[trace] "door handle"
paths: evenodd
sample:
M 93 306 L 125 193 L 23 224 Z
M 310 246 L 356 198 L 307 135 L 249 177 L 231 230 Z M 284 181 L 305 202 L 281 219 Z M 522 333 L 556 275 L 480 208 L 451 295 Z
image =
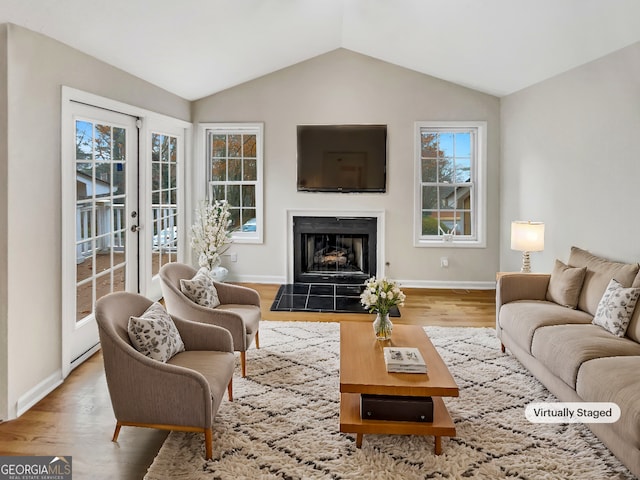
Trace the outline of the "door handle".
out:
M 132 225 L 130 229 L 132 231 L 130 232 L 136 233 L 141 230 L 142 227 L 138 225 Z

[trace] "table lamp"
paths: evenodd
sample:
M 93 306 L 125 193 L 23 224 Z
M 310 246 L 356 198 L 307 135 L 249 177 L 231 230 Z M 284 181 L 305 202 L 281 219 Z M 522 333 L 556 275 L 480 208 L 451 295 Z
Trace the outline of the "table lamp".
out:
M 521 272 L 526 273 L 531 273 L 530 262 L 530 252 L 541 251 L 544 249 L 544 222 L 518 221 L 513 221 L 511 224 L 511 250 L 522 251 L 522 263 Z

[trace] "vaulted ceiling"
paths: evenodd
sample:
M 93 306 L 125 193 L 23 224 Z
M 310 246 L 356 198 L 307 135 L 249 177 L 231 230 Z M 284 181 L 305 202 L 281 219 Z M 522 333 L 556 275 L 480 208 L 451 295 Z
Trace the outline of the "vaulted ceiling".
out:
M 640 0 L 101 0 L 0 0 L 0 23 L 10 22 L 51 37 L 189 100 L 203 97 L 338 48 L 344 48 L 420 72 L 499 96 L 506 95 L 636 42 L 640 40 Z

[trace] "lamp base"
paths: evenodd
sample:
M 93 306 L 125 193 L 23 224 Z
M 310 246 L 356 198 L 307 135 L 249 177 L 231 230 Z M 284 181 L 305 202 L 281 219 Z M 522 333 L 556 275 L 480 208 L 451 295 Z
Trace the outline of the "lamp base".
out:
M 531 273 L 530 257 L 530 253 L 527 251 L 523 251 L 522 254 L 522 262 L 521 273 Z

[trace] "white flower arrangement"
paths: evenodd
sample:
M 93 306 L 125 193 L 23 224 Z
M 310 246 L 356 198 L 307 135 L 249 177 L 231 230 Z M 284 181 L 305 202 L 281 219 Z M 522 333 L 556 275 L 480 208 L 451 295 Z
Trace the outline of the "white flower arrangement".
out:
M 199 267 L 203 267 L 211 271 L 221 263 L 221 256 L 229 247 L 232 242 L 228 228 L 231 223 L 230 217 L 229 206 L 226 201 L 216 201 L 212 204 L 203 200 L 196 211 L 196 220 L 191 229 L 191 240 L 190 244 L 198 258 Z
M 391 308 L 395 306 L 404 306 L 405 295 L 401 290 L 396 282 L 385 278 L 380 278 L 372 277 L 365 282 L 365 288 L 360 297 L 362 305 L 371 313 L 376 312 L 382 315 L 388 314 Z

